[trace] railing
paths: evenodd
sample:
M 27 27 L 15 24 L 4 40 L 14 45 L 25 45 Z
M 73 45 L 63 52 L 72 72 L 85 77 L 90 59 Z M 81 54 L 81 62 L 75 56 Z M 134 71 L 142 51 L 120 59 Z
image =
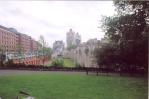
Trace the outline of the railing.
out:
M 7 69 L 22 70 L 26 70 L 41 71 L 69 71 L 73 72 L 71 71 L 82 72 L 86 72 L 87 76 L 89 73 L 89 72 L 93 72 L 97 74 L 98 75 L 100 73 L 107 73 L 105 74 L 113 73 L 120 74 L 120 75 L 124 74 L 128 74 L 132 75 L 135 74 L 142 75 L 146 75 L 148 71 L 145 69 L 138 68 L 128 69 L 129 68 L 124 69 L 124 68 L 119 70 L 112 68 L 100 68 L 84 67 L 66 67 L 56 66 L 52 66 L 48 67 L 50 66 L 36 65 L 30 65 L 18 64 L 14 64 L 14 65 L 2 67 L 0 67 L 0 69 Z

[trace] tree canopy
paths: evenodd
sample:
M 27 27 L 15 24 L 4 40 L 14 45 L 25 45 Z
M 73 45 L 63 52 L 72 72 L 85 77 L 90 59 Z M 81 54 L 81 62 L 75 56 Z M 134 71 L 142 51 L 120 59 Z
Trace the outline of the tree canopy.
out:
M 131 66 L 137 66 L 145 68 L 147 71 L 148 65 L 148 42 L 149 22 L 149 2 L 147 1 L 121 1 L 116 0 L 114 3 L 117 13 L 116 15 L 112 16 L 103 16 L 102 21 L 102 28 L 105 33 L 105 36 L 109 38 L 110 39 L 110 43 L 105 45 L 101 47 L 97 53 L 99 53 L 96 55 L 101 57 L 96 57 L 98 60 L 98 64 L 101 65 L 101 63 L 105 65 L 114 64 L 125 64 L 125 66 L 129 68 Z

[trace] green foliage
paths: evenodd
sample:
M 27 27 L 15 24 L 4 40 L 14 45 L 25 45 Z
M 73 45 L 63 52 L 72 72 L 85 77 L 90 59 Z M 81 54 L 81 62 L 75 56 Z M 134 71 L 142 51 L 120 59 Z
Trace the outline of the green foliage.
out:
M 75 67 L 75 64 L 73 60 L 64 58 L 63 61 L 64 62 L 63 65 L 65 67 Z M 52 65 L 56 63 L 55 62 L 52 64 L 53 61 L 52 61 L 50 62 L 49 62 L 48 66 L 54 66 Z M 55 60 L 54 59 L 54 61 L 55 61 Z
M 3 53 L 3 49 L 1 45 L 0 46 L 0 66 L 3 66 L 3 60 L 4 62 Z
M 96 51 L 96 57 L 100 62 L 97 64 L 108 65 L 108 63 L 119 64 L 126 64 L 124 65 L 128 68 L 133 65 L 143 67 L 147 70 L 148 64 L 148 57 L 147 59 L 148 51 L 148 41 L 147 36 L 149 32 L 149 26 L 148 28 L 149 23 L 148 18 L 149 20 L 149 13 L 148 15 L 149 9 L 149 2 L 145 1 L 119 1 L 115 0 L 114 3 L 117 10 L 117 15 L 110 17 L 108 17 L 104 16 L 102 22 L 102 29 L 104 30 L 105 34 L 106 37 L 110 38 L 111 42 L 109 44 L 114 42 L 115 44 L 113 47 L 107 46 L 104 48 L 102 45 L 102 49 L 101 47 L 100 51 Z M 112 50 L 114 47 L 114 53 L 113 50 Z
M 56 59 L 54 60 L 53 60 L 51 64 L 53 65 L 51 66 L 63 67 L 64 65 L 64 60 L 62 59 Z
M 45 39 L 42 35 L 40 35 L 39 40 L 37 44 L 38 45 L 38 49 L 37 50 L 39 58 L 41 55 L 42 57 L 49 56 L 47 57 L 51 58 L 51 48 L 48 47 L 48 44 Z M 44 58 L 42 58 L 43 64 L 43 66 L 45 61 Z
M 116 44 L 111 43 L 107 43 L 103 45 L 102 44 L 101 48 L 96 48 L 94 51 L 94 55 L 96 58 L 96 60 L 100 68 L 101 67 L 108 66 L 109 67 L 114 65 L 118 63 L 118 53 L 119 55 L 118 50 Z
M 46 55 L 50 58 L 51 58 L 52 49 L 50 47 L 46 47 L 45 50 Z
M 75 67 L 75 64 L 73 60 L 69 59 L 63 59 L 64 61 L 64 67 Z
M 69 50 L 74 49 L 78 46 L 74 45 L 71 45 L 66 48 Z
M 83 67 L 78 63 L 76 63 L 76 67 Z

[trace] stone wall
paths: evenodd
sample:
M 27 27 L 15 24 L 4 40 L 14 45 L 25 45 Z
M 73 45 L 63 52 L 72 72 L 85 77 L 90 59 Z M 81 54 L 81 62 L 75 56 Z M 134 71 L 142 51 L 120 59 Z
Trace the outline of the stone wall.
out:
M 88 40 L 88 41 L 81 44 L 76 48 L 74 49 L 69 50 L 71 51 L 65 50 L 63 54 L 65 55 L 62 55 L 66 58 L 70 58 L 76 62 L 76 64 L 80 64 L 81 66 L 88 67 L 96 67 L 98 66 L 96 62 L 96 60 L 94 56 L 93 52 L 96 47 L 99 47 L 99 41 L 96 39 L 92 39 Z

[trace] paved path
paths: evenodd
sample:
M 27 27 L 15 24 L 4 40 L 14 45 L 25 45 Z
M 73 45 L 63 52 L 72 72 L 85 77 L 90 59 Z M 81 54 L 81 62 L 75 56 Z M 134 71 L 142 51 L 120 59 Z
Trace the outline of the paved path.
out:
M 57 73 L 70 74 L 80 74 L 78 75 L 82 74 L 80 75 L 86 75 L 86 73 L 84 72 L 71 72 L 67 71 L 69 72 L 65 71 L 37 71 L 23 70 L 0 70 L 0 76 L 5 76 L 9 75 L 7 76 L 14 75 L 26 75 L 33 74 L 46 73 L 50 73 L 48 74 L 53 73 Z

